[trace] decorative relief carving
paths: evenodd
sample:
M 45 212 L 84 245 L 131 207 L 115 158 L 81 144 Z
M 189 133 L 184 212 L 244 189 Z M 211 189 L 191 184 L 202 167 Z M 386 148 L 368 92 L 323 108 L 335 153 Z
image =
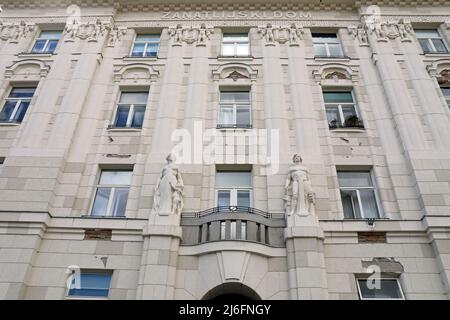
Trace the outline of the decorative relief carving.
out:
M 335 71 L 330 73 L 326 75 L 325 75 L 324 79 L 334 79 L 332 80 L 342 79 L 351 80 L 345 74 L 337 71 Z
M 204 23 L 199 27 L 183 27 L 180 23 L 174 28 L 169 28 L 169 34 L 171 37 L 173 42 L 172 43 L 173 46 L 182 45 L 182 41 L 183 42 L 190 44 L 196 43 L 196 46 L 206 46 L 206 42 L 210 39 L 210 35 L 214 32 L 213 27 L 207 27 Z
M 281 44 L 288 42 L 290 46 L 298 46 L 301 39 L 303 39 L 304 30 L 302 26 L 297 27 L 295 23 L 292 24 L 288 27 L 273 27 L 271 23 L 269 23 L 264 27 L 258 28 L 258 33 L 260 33 L 262 37 L 265 41 L 265 45 L 268 46 L 275 45 L 275 41 Z
M 249 81 L 254 82 L 257 78 L 257 70 L 251 66 L 246 64 L 240 63 L 228 63 L 221 65 L 212 71 L 213 79 L 215 81 L 225 80 L 232 79 L 234 82 L 239 81 Z
M 120 41 L 121 37 L 125 35 L 127 31 L 127 27 L 113 26 L 110 29 L 107 41 L 107 46 L 110 47 L 114 47 L 117 41 Z
M 450 69 L 446 69 L 448 70 L 443 70 L 437 78 L 437 80 L 440 85 L 445 84 L 446 84 L 450 83 Z
M 360 44 L 360 46 L 369 46 L 368 37 L 367 31 L 366 31 L 362 25 L 356 26 L 357 25 L 353 25 L 348 27 L 348 32 L 355 38 L 357 38 Z
M 97 19 L 96 21 L 92 21 L 81 23 L 67 23 L 64 30 L 65 34 L 65 42 L 73 42 L 77 38 L 91 42 L 96 42 L 99 36 L 104 36 L 107 31 L 111 30 L 111 24 L 105 21 L 101 21 Z
M 403 19 L 398 22 L 391 22 L 369 23 L 365 23 L 364 27 L 370 34 L 374 34 L 378 41 L 384 41 L 393 40 L 399 38 L 403 41 L 408 42 L 412 41 L 411 35 L 414 34 L 414 31 L 409 20 Z
M 17 43 L 20 39 L 28 36 L 28 34 L 35 30 L 35 23 L 27 23 L 23 21 L 18 22 L 4 23 L 0 22 L 0 40 L 8 40 L 13 43 Z
M 5 78 L 13 79 L 17 81 L 22 80 L 34 80 L 39 81 L 40 78 L 46 77 L 51 67 L 44 62 L 40 60 L 34 59 L 25 59 L 27 60 L 22 60 L 14 63 L 10 66 L 6 67 L 5 74 Z
M 329 64 L 325 64 L 321 66 L 317 69 L 313 71 L 313 76 L 315 80 L 318 84 L 325 84 L 322 82 L 330 82 L 331 79 L 337 84 L 341 83 L 343 85 L 352 85 L 352 83 L 356 83 L 358 80 L 358 72 L 354 70 L 349 66 L 345 64 L 331 63 Z
M 237 81 L 239 79 L 249 79 L 249 77 L 243 74 L 238 72 L 238 71 L 235 70 L 229 74 L 226 78 L 229 78 L 233 80 L 233 81 Z
M 134 63 L 123 66 L 115 66 L 114 75 L 114 81 L 119 82 L 123 85 L 132 84 L 149 84 L 152 82 L 156 81 L 160 73 L 157 71 L 150 65 L 142 63 Z

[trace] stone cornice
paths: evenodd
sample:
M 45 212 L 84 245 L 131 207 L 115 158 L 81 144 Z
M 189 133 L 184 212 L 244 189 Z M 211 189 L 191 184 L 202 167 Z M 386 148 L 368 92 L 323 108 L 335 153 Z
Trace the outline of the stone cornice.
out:
M 26 8 L 33 9 L 63 8 L 73 5 L 77 5 L 81 7 L 113 7 L 119 11 L 132 11 L 137 12 L 159 10 L 224 10 L 226 9 L 233 10 L 327 10 L 340 11 L 353 10 L 361 6 L 377 5 L 380 6 L 396 6 L 400 7 L 417 6 L 435 6 L 448 4 L 447 0 L 425 0 L 417 1 L 413 4 L 407 1 L 397 0 L 330 0 L 319 3 L 315 1 L 305 0 L 296 1 L 292 0 L 273 1 L 255 0 L 228 0 L 226 1 L 212 0 L 107 0 L 35 0 L 2 0 L 2 9 L 22 9 Z

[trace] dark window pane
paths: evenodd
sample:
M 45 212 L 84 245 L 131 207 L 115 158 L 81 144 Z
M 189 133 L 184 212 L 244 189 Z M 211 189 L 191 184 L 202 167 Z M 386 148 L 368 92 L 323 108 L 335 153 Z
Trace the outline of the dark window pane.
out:
M 150 42 L 147 46 L 146 56 L 152 57 L 156 57 L 157 55 L 158 48 L 158 44 L 150 44 Z
M 362 298 L 369 299 L 402 299 L 402 295 L 397 280 L 379 279 L 359 279 L 358 282 Z
M 342 124 L 340 120 L 338 108 L 334 107 L 335 108 L 326 108 L 327 117 L 329 126 L 331 128 L 337 128 L 342 126 Z
M 9 98 L 32 98 L 35 90 L 35 88 L 24 88 L 20 87 L 22 88 L 13 88 L 9 96 Z
M 24 101 L 26 102 L 22 102 L 19 107 L 15 116 L 15 118 L 14 120 L 18 122 L 22 122 L 23 119 L 25 115 L 30 103 L 29 101 Z
M 419 41 L 423 51 L 425 52 L 423 53 L 427 53 L 432 52 L 432 48 L 430 47 L 428 39 L 420 39 Z
M 35 43 L 31 52 L 34 53 L 39 53 L 43 52 L 44 47 L 45 47 L 46 40 L 37 40 Z
M 142 127 L 145 111 L 145 107 L 143 106 L 135 106 L 134 116 L 132 122 L 131 126 L 134 128 L 140 128 Z
M 218 194 L 218 205 L 219 207 L 224 206 L 230 206 L 230 191 L 219 191 Z
M 129 110 L 129 107 L 123 106 L 119 106 L 117 112 L 115 124 L 116 127 L 126 127 Z
M 9 121 L 10 117 L 13 112 L 14 109 L 17 102 L 18 101 L 6 101 L 1 113 L 0 114 L 0 121 Z
M 325 102 L 326 103 L 353 103 L 353 99 L 352 94 L 351 92 L 324 92 L 323 94 Z
M 448 51 L 443 41 L 444 40 L 438 39 L 433 39 L 432 41 L 436 49 L 436 52 L 439 53 L 447 53 Z
M 236 124 L 238 125 L 245 126 L 249 126 L 250 124 L 250 112 L 248 108 L 237 108 L 236 119 Z
M 348 219 L 362 218 L 361 217 L 356 191 L 352 190 L 341 190 L 341 196 L 344 213 L 344 217 Z
M 58 40 L 50 40 L 46 49 L 45 52 L 52 53 L 54 52 L 58 43 Z
M 79 296 L 102 297 L 107 297 L 109 292 L 111 277 L 111 273 L 84 273 L 82 272 L 80 276 L 80 289 L 75 287 L 76 282 L 74 277 L 72 283 L 71 289 L 69 291 L 69 296 Z
M 379 216 L 377 204 L 374 190 L 360 190 L 361 206 L 362 204 L 364 214 L 364 218 L 379 218 Z
M 132 52 L 132 56 L 143 56 L 144 54 L 145 44 L 143 43 L 135 43 Z
M 250 191 L 248 190 L 238 190 L 237 193 L 237 205 L 240 206 L 250 207 Z
M 114 193 L 114 197 L 112 200 L 111 215 L 114 216 L 124 216 L 127 202 L 129 189 L 127 188 L 116 188 Z
M 107 208 L 110 195 L 111 191 L 111 188 L 98 188 L 97 191 L 94 202 L 91 214 L 94 216 L 103 216 L 107 214 Z

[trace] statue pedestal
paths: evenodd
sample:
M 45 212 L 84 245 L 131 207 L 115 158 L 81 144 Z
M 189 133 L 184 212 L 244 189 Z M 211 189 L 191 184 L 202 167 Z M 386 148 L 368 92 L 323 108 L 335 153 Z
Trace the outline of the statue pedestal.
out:
M 172 225 L 148 225 L 143 229 L 144 247 L 140 270 L 137 294 L 137 299 L 148 300 L 152 300 L 157 299 L 162 300 L 174 298 L 177 260 L 178 258 L 178 251 L 182 235 L 182 230 L 180 226 Z
M 327 280 L 323 247 L 323 242 L 324 236 L 323 231 L 319 224 L 316 216 L 312 215 L 304 216 L 294 215 L 287 218 L 287 227 L 285 230 L 285 236 L 287 251 L 289 281 L 290 299 L 296 300 L 311 299 L 328 299 Z

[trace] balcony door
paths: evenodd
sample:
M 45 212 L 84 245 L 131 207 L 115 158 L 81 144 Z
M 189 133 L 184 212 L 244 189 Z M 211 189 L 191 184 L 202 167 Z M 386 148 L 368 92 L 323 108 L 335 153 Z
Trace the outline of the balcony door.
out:
M 252 196 L 251 171 L 218 171 L 216 174 L 216 203 L 217 207 L 228 207 L 233 206 L 248 207 L 252 207 Z

